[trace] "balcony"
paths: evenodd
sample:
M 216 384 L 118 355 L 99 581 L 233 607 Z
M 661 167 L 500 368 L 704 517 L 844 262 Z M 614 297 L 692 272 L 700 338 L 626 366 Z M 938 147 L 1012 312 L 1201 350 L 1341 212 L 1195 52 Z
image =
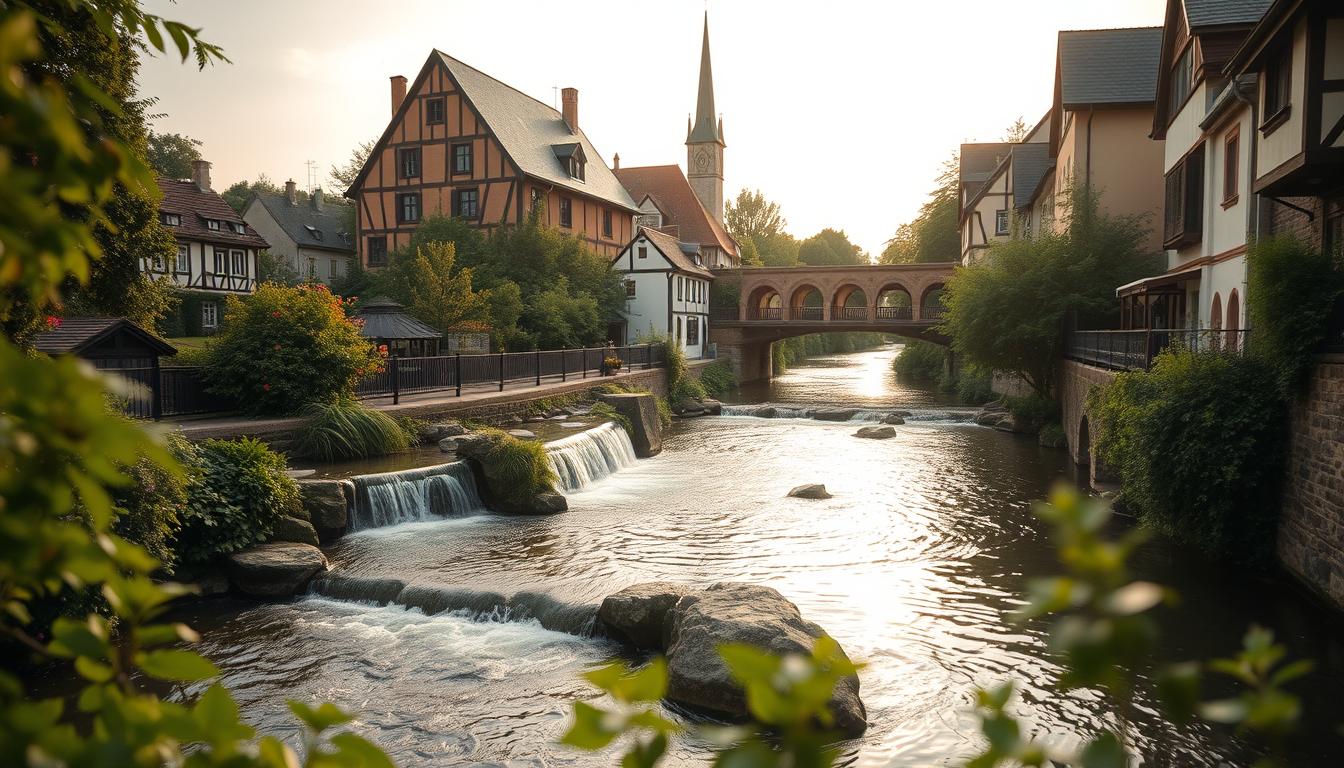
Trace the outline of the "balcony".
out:
M 1138 330 L 1095 330 L 1070 332 L 1067 336 L 1064 356 L 1068 359 L 1106 369 L 1122 371 L 1145 371 L 1150 369 L 1155 358 L 1164 351 L 1179 348 L 1193 351 L 1238 354 L 1245 351 L 1248 331 L 1244 329 L 1233 330 L 1213 329 L 1142 329 Z

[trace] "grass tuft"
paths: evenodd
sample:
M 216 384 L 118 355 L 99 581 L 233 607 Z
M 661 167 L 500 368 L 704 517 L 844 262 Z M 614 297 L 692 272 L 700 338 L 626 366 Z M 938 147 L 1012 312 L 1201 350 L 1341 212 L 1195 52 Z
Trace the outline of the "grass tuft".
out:
M 411 436 L 396 420 L 383 413 L 366 407 L 356 402 L 343 401 L 332 403 L 313 403 L 302 408 L 301 415 L 307 418 L 295 442 L 295 452 L 304 457 L 328 461 L 379 456 L 407 451 L 411 444 Z

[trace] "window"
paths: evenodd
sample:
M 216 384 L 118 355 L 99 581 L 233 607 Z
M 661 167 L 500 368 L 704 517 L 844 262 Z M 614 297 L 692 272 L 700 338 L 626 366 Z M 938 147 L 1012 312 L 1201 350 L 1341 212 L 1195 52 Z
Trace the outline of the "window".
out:
M 323 240 L 323 235 L 322 231 L 311 225 L 304 225 L 304 228 L 311 237 L 316 240 L 321 241 Z
M 678 276 L 676 280 L 676 297 L 678 301 L 683 301 L 684 281 L 684 277 Z
M 1290 103 L 1292 80 L 1292 45 L 1285 45 L 1282 49 L 1270 58 L 1265 73 L 1265 83 L 1262 131 L 1267 134 L 1286 120 Z
M 214 267 L 213 274 L 218 275 L 223 275 L 227 273 L 227 264 L 228 258 L 227 251 L 223 249 L 216 249 L 214 252 Z
M 1187 155 L 1166 174 L 1164 212 L 1164 247 L 1175 248 L 1201 241 L 1204 150 L 1202 143 L 1199 148 Z
M 244 277 L 247 273 L 246 262 L 246 254 L 240 250 L 235 250 L 231 252 L 232 260 L 232 274 Z
M 1007 210 L 1000 210 L 996 212 L 995 221 L 995 236 L 1001 236 L 1009 234 L 1009 216 Z
M 1223 165 L 1223 206 L 1229 206 L 1235 203 L 1238 198 L 1240 156 L 1239 155 L 1239 135 L 1236 131 L 1227 135 L 1224 142 Z
M 368 247 L 367 252 L 369 266 L 381 266 L 387 264 L 387 240 L 386 236 L 378 236 L 368 238 Z
M 585 180 L 585 159 L 580 148 L 568 157 L 566 164 L 568 175 L 572 178 L 580 181 Z
M 1192 70 L 1193 44 L 1188 44 L 1176 63 L 1172 72 L 1168 119 L 1173 119 L 1189 97 L 1192 85 Z
M 420 220 L 420 193 L 403 193 L 397 195 L 397 219 L 398 223 L 414 223 Z
M 453 214 L 461 218 L 474 220 L 479 217 L 478 203 L 479 199 L 478 189 L 453 190 Z
M 166 271 L 164 259 L 162 254 L 157 253 L 153 255 L 151 262 L 151 271 L 161 273 Z
M 220 220 L 214 219 L 206 219 L 206 224 L 208 229 L 215 231 L 221 230 L 221 224 Z
M 176 273 L 183 274 L 189 273 L 190 269 L 190 253 L 189 246 L 185 244 L 177 245 L 177 255 L 174 270 Z
M 472 158 L 472 152 L 473 146 L 469 143 L 452 144 L 453 160 L 453 174 L 471 174 L 473 165 Z M 533 191 L 535 201 L 536 190 Z
M 228 222 L 228 228 L 232 231 L 237 234 L 245 234 L 245 225 L 240 222 Z
M 340 261 L 336 259 L 331 259 L 329 263 L 329 278 L 335 278 L 340 276 Z
M 537 188 L 532 188 L 530 191 L 530 205 L 534 210 L 539 204 L 543 197 L 543 192 Z
M 561 226 L 567 228 L 572 228 L 572 208 L 571 199 L 562 196 L 559 201 L 559 217 Z
M 441 98 L 431 98 L 426 101 L 426 122 L 429 124 L 440 124 L 445 122 L 445 99 Z
M 640 259 L 646 259 L 648 255 L 648 250 L 647 246 L 642 245 L 637 248 L 637 257 Z
M 603 213 L 603 236 L 607 238 L 611 238 L 613 233 L 613 217 L 611 211 L 605 210 Z
M 307 272 L 307 277 L 314 278 L 317 276 L 317 261 L 315 257 L 308 257 Z
M 398 153 L 400 177 L 404 179 L 420 178 L 420 170 L 421 152 L 419 147 L 400 149 Z
M 699 345 L 699 318 L 692 317 L 687 319 L 686 334 L 686 343 L 689 345 Z
M 212 301 L 205 301 L 201 303 L 201 322 L 202 328 L 209 329 L 213 329 L 218 327 L 218 306 L 216 302 Z
M 624 283 L 627 298 L 636 298 L 636 281 L 632 280 L 626 280 Z
M 682 318 L 678 316 L 675 323 L 675 335 L 677 343 L 680 344 L 683 338 L 682 329 Z
M 181 218 L 180 214 L 170 213 L 162 213 L 160 216 L 161 223 L 170 226 L 181 226 Z

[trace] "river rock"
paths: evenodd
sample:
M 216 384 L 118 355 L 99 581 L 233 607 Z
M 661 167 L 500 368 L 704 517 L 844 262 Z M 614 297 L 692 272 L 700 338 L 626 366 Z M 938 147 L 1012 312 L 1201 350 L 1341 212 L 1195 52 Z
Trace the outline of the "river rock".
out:
M 762 406 L 746 412 L 744 415 L 747 415 L 760 418 L 777 418 L 778 412 L 776 408 L 772 406 Z
M 828 499 L 833 497 L 827 490 L 824 484 L 805 484 L 793 488 L 786 494 L 790 497 L 808 499 Z
M 319 538 L 314 526 L 308 521 L 286 516 L 279 519 L 273 526 L 270 541 L 291 542 L 306 544 L 315 546 L 319 544 Z
M 860 428 L 855 434 L 856 437 L 868 439 L 888 439 L 896 436 L 896 432 L 893 426 L 866 426 Z
M 446 453 L 454 453 L 458 452 L 460 443 L 465 436 L 457 436 L 453 437 L 446 437 L 438 441 L 438 446 L 441 452 Z
M 298 479 L 310 477 L 316 473 L 316 469 L 289 469 L 284 472 L 286 476 L 292 479 Z
M 660 650 L 664 648 L 665 633 L 671 628 L 665 625 L 666 614 L 683 597 L 691 592 L 688 586 L 660 581 L 633 585 L 605 598 L 602 602 L 598 614 L 599 620 L 610 636 L 618 640 L 626 642 L 642 650 Z
M 821 627 L 803 619 L 797 607 L 772 588 L 742 583 L 719 583 L 680 598 L 666 616 L 670 626 L 665 654 L 668 666 L 667 699 L 734 719 L 744 719 L 748 714 L 744 691 L 733 678 L 719 654 L 721 645 L 732 643 L 747 644 L 775 654 L 809 654 L 816 640 L 826 634 Z M 848 737 L 857 737 L 867 729 L 866 712 L 859 695 L 859 679 L 852 675 L 838 683 L 829 703 L 838 730 Z
M 905 418 L 901 415 L 897 413 L 890 413 L 882 419 L 882 424 L 893 425 L 905 425 Z
M 344 482 L 337 480 L 301 480 L 297 482 L 299 487 L 302 508 L 314 528 L 320 537 L 329 537 L 340 534 L 347 526 L 347 500 L 351 497 L 347 494 Z
M 543 415 L 533 415 L 524 419 L 524 423 L 542 423 L 546 421 L 547 417 Z
M 712 415 L 721 415 L 723 406 L 721 402 L 715 399 L 707 398 L 701 401 L 701 404 L 707 414 Z
M 462 425 L 450 422 L 427 425 L 422 431 L 421 435 L 423 443 L 431 443 L 439 441 L 443 439 L 465 434 L 467 430 Z
M 529 440 L 536 439 L 536 434 L 530 430 L 522 429 L 513 429 L 506 431 L 509 435 L 516 438 Z
M 649 393 L 616 393 L 598 395 L 599 400 L 609 404 L 620 414 L 626 417 L 631 425 L 630 437 L 637 457 L 646 458 L 656 455 L 661 452 L 662 443 L 661 422 L 658 412 L 656 397 Z
M 534 497 L 526 507 L 525 514 L 545 515 L 556 514 L 567 511 L 567 500 L 565 496 L 559 493 L 543 493 Z
M 857 412 L 857 409 L 830 408 L 817 410 L 812 413 L 812 419 L 824 421 L 841 422 L 850 420 Z
M 316 575 L 327 570 L 327 561 L 321 550 L 309 544 L 286 542 L 270 542 L 228 555 L 225 560 L 225 570 L 233 586 L 247 595 L 270 597 L 293 595 L 301 592 Z

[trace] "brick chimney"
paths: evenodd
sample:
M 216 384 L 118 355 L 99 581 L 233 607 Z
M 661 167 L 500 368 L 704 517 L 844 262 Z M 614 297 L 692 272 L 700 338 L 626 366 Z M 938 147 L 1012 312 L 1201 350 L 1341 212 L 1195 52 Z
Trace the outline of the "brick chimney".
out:
M 578 116 L 578 90 L 574 88 L 565 88 L 561 90 L 562 106 L 562 116 L 572 133 L 578 133 L 579 129 Z
M 199 190 L 203 192 L 208 192 L 212 190 L 210 173 L 211 163 L 204 160 L 196 160 L 192 162 L 192 180 Z
M 620 157 L 619 153 L 615 153 L 613 157 L 613 164 L 614 170 L 620 170 Z
M 313 210 L 320 212 L 324 209 L 323 190 L 319 187 L 313 190 L 310 194 L 310 204 Z
M 391 89 L 391 111 L 394 117 L 406 97 L 407 89 L 407 77 L 400 75 L 390 77 Z
M 286 181 L 285 186 L 285 194 L 288 205 L 293 206 L 297 206 L 297 197 L 296 182 L 292 179 Z

